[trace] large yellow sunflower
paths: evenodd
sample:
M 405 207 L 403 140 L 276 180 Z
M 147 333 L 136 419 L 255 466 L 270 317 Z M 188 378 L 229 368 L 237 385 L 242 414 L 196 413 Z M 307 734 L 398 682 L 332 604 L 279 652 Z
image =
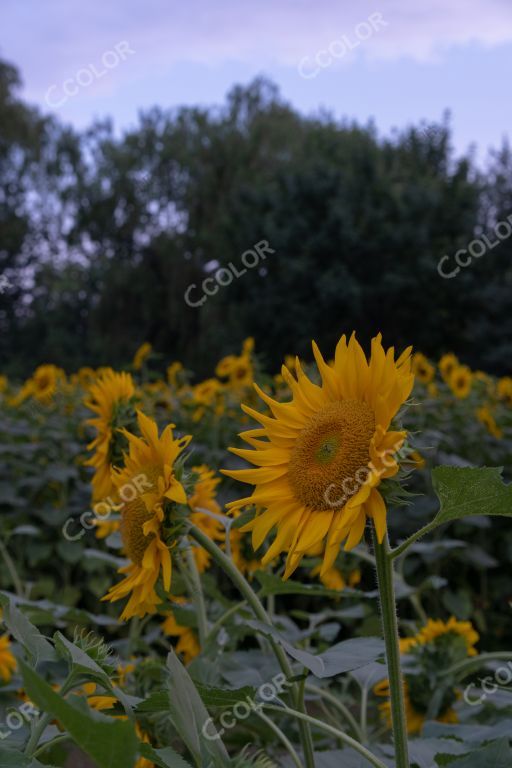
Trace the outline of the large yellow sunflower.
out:
M 162 574 L 164 591 L 169 592 L 171 584 L 172 561 L 168 543 L 163 539 L 163 525 L 166 518 L 166 507 L 168 503 L 187 504 L 187 499 L 184 487 L 174 473 L 174 462 L 191 441 L 191 436 L 173 439 L 173 424 L 167 426 L 159 437 L 156 423 L 139 411 L 137 415 L 138 423 L 142 438 L 123 430 L 129 442 L 129 453 L 125 455 L 124 468 L 112 470 L 112 479 L 115 487 L 124 501 L 121 513 L 121 533 L 125 552 L 131 562 L 118 572 L 126 574 L 124 580 L 110 590 L 103 600 L 117 601 L 131 595 L 121 617 L 123 621 L 135 615 L 141 616 L 154 611 L 159 599 L 154 588 L 161 573 Z
M 109 369 L 90 387 L 85 405 L 97 415 L 85 422 L 96 429 L 97 437 L 88 445 L 88 449 L 94 451 L 94 455 L 84 463 L 95 468 L 95 472 L 92 480 L 93 494 L 93 501 L 101 501 L 112 493 L 114 488 L 111 476 L 111 469 L 115 459 L 115 445 L 116 429 L 126 424 L 125 412 L 131 410 L 130 403 L 135 394 L 134 384 L 131 375 L 127 373 L 117 373 Z
M 333 565 L 343 540 L 347 550 L 356 546 L 363 536 L 367 518 L 373 518 L 379 541 L 383 540 L 387 527 L 385 503 L 378 489 L 381 479 L 393 477 L 399 469 L 395 455 L 405 440 L 406 432 L 392 430 L 392 420 L 409 396 L 414 383 L 409 347 L 396 361 L 393 347 L 384 352 L 380 334 L 372 340 L 371 356 L 369 362 L 353 333 L 348 344 L 345 335 L 340 339 L 332 367 L 326 363 L 315 343 L 313 349 L 322 380 L 320 387 L 310 381 L 296 359 L 296 380 L 284 365 L 281 372 L 292 392 L 292 402 L 279 404 L 255 385 L 257 392 L 271 410 L 272 416 L 262 414 L 244 405 L 244 411 L 263 426 L 240 435 L 254 450 L 230 449 L 238 456 L 257 465 L 257 469 L 223 471 L 230 477 L 255 485 L 253 495 L 228 504 L 231 510 L 253 504 L 264 509 L 242 530 L 252 530 L 254 548 L 258 549 L 270 531 L 277 526 L 277 536 L 262 560 L 265 565 L 283 551 L 288 551 L 285 579 L 296 569 L 306 551 L 325 540 L 322 574 L 328 572 Z

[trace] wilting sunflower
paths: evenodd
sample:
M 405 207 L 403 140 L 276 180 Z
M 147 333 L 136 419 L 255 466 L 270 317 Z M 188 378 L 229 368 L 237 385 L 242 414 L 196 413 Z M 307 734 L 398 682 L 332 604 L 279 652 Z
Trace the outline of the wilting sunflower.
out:
M 133 417 L 133 399 L 135 395 L 134 383 L 130 374 L 126 373 L 117 373 L 109 369 L 90 387 L 85 405 L 97 415 L 85 422 L 96 429 L 97 436 L 88 446 L 88 450 L 94 450 L 94 455 L 84 463 L 95 468 L 95 472 L 92 480 L 93 494 L 93 501 L 101 501 L 112 493 L 114 489 L 111 477 L 111 468 L 114 463 L 122 458 L 121 453 L 125 443 L 120 438 L 118 428 L 127 426 Z
M 457 357 L 451 353 L 443 355 L 439 362 L 439 369 L 441 373 L 442 378 L 448 383 L 450 377 L 454 369 L 459 366 L 459 361 Z
M 414 672 L 409 674 L 405 670 L 404 691 L 408 731 L 412 734 L 420 732 L 431 707 L 433 697 L 441 691 L 443 695 L 438 701 L 438 707 L 435 720 L 445 723 L 454 723 L 458 721 L 453 707 L 460 694 L 454 685 L 446 684 L 446 669 L 470 656 L 478 655 L 475 646 L 479 639 L 479 635 L 473 628 L 470 622 L 461 622 L 452 617 L 447 622 L 429 619 L 424 627 L 413 637 L 405 638 L 400 641 L 400 650 L 402 654 L 410 654 L 416 665 Z M 375 686 L 374 693 L 379 696 L 385 696 L 388 700 L 378 707 L 391 728 L 391 713 L 389 681 L 384 680 Z
M 159 599 L 154 589 L 161 573 L 165 592 L 170 592 L 172 564 L 169 548 L 174 543 L 164 540 L 164 523 L 169 521 L 171 503 L 186 504 L 187 499 L 184 487 L 175 475 L 174 464 L 192 438 L 188 436 L 176 440 L 173 436 L 173 425 L 168 425 L 159 437 L 156 423 L 139 411 L 137 417 L 141 438 L 123 430 L 129 444 L 129 453 L 125 455 L 124 468 L 112 470 L 112 481 L 121 498 L 129 496 L 130 500 L 125 500 L 121 512 L 121 534 L 125 553 L 132 562 L 118 572 L 126 574 L 124 580 L 110 590 L 103 600 L 117 601 L 131 595 L 120 619 L 125 620 L 136 615 L 141 616 L 154 611 Z M 136 489 L 135 493 L 126 494 L 126 489 Z
M 0 677 L 6 684 L 10 681 L 17 665 L 16 660 L 10 649 L 10 642 L 7 635 L 3 635 L 0 639 Z
M 411 372 L 410 347 L 395 361 L 393 347 L 385 353 L 379 335 L 372 340 L 371 356 L 369 362 L 353 334 L 348 344 L 344 335 L 338 343 L 333 368 L 326 363 L 314 342 L 313 349 L 322 380 L 321 387 L 310 381 L 296 359 L 296 380 L 284 365 L 281 371 L 294 397 L 290 403 L 278 403 L 255 385 L 257 392 L 271 410 L 273 417 L 243 406 L 246 413 L 263 425 L 240 435 L 254 450 L 230 449 L 238 456 L 256 465 L 257 469 L 223 471 L 230 477 L 255 485 L 253 495 L 227 505 L 234 510 L 252 504 L 264 509 L 242 530 L 252 530 L 254 549 L 258 549 L 270 531 L 277 526 L 277 536 L 262 560 L 265 565 L 283 551 L 288 551 L 285 578 L 291 575 L 307 551 L 325 540 L 322 574 L 333 566 L 342 541 L 348 551 L 356 546 L 363 536 L 367 518 L 373 518 L 379 542 L 383 540 L 387 527 L 385 503 L 378 489 L 381 480 L 395 476 L 399 468 L 396 456 L 406 437 L 406 432 L 393 430 L 392 421 L 410 394 L 415 379 Z
M 191 512 L 190 521 L 215 541 L 223 541 L 225 537 L 223 525 L 219 519 L 214 516 L 221 516 L 221 509 L 216 499 L 216 489 L 221 480 L 205 465 L 193 467 L 192 470 L 198 477 L 194 490 L 188 501 Z M 195 546 L 193 550 L 194 556 L 199 572 L 204 572 L 210 564 L 211 557 L 203 547 Z
M 454 395 L 460 399 L 464 399 L 470 395 L 473 377 L 470 368 L 465 365 L 460 365 L 455 367 L 448 380 L 448 383 Z
M 144 342 L 137 350 L 134 356 L 132 363 L 132 367 L 137 371 L 141 370 L 144 363 L 151 353 L 152 351 L 152 345 L 148 342 Z
M 428 384 L 432 381 L 435 375 L 435 368 L 422 353 L 415 353 L 412 358 L 412 369 L 415 376 L 421 383 Z

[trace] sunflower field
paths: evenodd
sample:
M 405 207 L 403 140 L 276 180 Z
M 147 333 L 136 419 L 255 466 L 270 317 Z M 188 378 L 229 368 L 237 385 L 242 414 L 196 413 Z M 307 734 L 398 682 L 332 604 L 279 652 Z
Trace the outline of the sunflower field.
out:
M 84 367 L 75 372 L 41 364 L 24 383 L 0 376 L 1 505 L 0 768 L 76 767 L 81 768 L 437 768 L 510 768 L 512 711 L 512 594 L 509 571 L 512 549 L 512 377 L 497 378 L 471 368 L 450 353 L 435 362 L 417 351 L 388 349 L 379 334 L 364 351 L 353 333 L 322 353 L 314 342 L 310 359 L 287 356 L 279 373 L 265 370 L 252 338 L 218 362 L 210 377 L 200 382 L 185 362 L 166 360 L 145 342 L 122 370 Z

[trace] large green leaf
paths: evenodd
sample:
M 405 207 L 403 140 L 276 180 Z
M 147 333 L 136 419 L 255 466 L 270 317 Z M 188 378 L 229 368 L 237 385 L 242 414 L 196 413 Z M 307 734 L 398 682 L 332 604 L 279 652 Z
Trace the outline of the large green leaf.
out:
M 497 467 L 489 468 L 462 468 L 441 466 L 434 469 L 432 473 L 433 486 L 440 501 L 440 508 L 432 523 L 439 525 L 469 516 L 486 515 L 512 516 L 512 484 L 506 485 L 502 479 L 502 469 Z
M 470 753 L 450 763 L 453 768 L 510 768 L 512 765 L 512 751 L 510 748 L 508 738 L 504 738 L 497 741 L 493 742 L 479 749 L 474 750 Z
M 49 641 L 42 636 L 38 630 L 14 604 L 13 600 L 8 596 L 4 594 L 0 594 L 0 603 L 3 608 L 3 618 L 12 636 L 25 648 L 35 666 L 41 661 L 53 661 L 57 660 L 57 655 L 54 648 Z
M 252 619 L 248 624 L 261 633 L 276 640 L 290 656 L 312 672 L 317 678 L 324 678 L 331 677 L 360 668 L 384 656 L 384 642 L 379 638 L 372 637 L 354 638 L 338 643 L 322 653 L 316 655 L 295 647 L 278 632 L 274 627 Z
M 127 721 L 107 717 L 96 712 L 85 712 L 72 705 L 58 694 L 31 668 L 25 662 L 20 662 L 26 691 L 31 700 L 43 711 L 58 719 L 78 746 L 86 752 L 97 764 L 98 768 L 133 768 L 137 754 L 138 742 L 133 726 Z
M 140 745 L 140 752 L 142 756 L 151 761 L 159 768 L 191 768 L 190 763 L 186 761 L 183 757 L 176 752 L 171 747 L 167 747 L 162 749 L 155 749 L 150 744 L 144 743 Z
M 0 747 L 0 768 L 54 768 L 47 764 L 44 765 L 35 759 L 28 757 L 16 750 Z
M 175 654 L 170 652 L 167 659 L 167 666 L 169 678 L 169 684 L 168 703 L 171 717 L 174 725 L 193 757 L 198 767 L 212 763 L 215 767 L 223 768 L 229 764 L 229 757 L 220 737 L 215 738 L 216 730 L 207 710 L 188 672 Z M 211 738 L 206 738 L 203 729 L 207 730 Z

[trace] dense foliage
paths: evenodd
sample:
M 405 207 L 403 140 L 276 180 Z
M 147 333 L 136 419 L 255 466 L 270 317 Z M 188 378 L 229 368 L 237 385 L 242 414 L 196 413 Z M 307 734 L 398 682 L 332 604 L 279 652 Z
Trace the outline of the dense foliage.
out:
M 76 744 L 101 768 L 268 767 L 302 765 L 292 686 L 302 684 L 312 728 L 316 768 L 364 768 L 371 764 L 349 739 L 369 748 L 377 766 L 395 766 L 390 738 L 389 686 L 383 661 L 373 550 L 365 541 L 349 552 L 340 551 L 332 568 L 321 575 L 319 554 L 312 549 L 291 579 L 283 582 L 283 558 L 266 559 L 268 537 L 256 552 L 241 525 L 253 514 L 225 515 L 225 503 L 242 492 L 218 470 L 244 464 L 225 449 L 237 442 L 236 434 L 255 425 L 239 404 L 256 405 L 255 380 L 281 403 L 290 400 L 290 372 L 269 376 L 248 338 L 240 351 L 221 360 L 208 379 L 192 384 L 192 374 L 177 360 L 168 366 L 165 380 L 157 373 L 162 361 L 144 343 L 124 374 L 84 368 L 70 375 L 52 365 L 39 366 L 23 384 L 0 378 L 2 463 L 0 468 L 2 631 L 0 638 L 0 765 L 35 768 L 76 764 Z M 505 466 L 509 482 L 512 450 L 512 380 L 471 370 L 450 354 L 436 365 L 418 353 L 412 359 L 417 383 L 401 417 L 409 435 L 401 454 L 400 490 L 386 488 L 390 537 L 395 545 L 433 521 L 431 537 L 414 542 L 397 559 L 396 588 L 404 669 L 411 763 L 415 768 L 509 766 L 508 726 L 512 704 L 509 640 L 512 635 L 508 565 L 512 549 L 511 486 L 503 483 L 499 470 L 477 468 Z M 177 444 L 174 472 L 168 485 L 178 517 L 161 535 L 172 540 L 173 575 L 170 592 L 158 583 L 156 605 L 123 603 L 125 623 L 119 620 L 119 569 L 134 552 L 132 497 L 121 469 L 147 473 L 148 444 L 159 445 L 166 433 L 166 462 Z M 181 519 L 189 519 L 232 565 L 236 577 L 192 540 L 176 539 Z M 239 586 L 245 576 L 272 623 L 260 620 Z M 268 641 L 281 647 L 290 661 L 290 678 L 281 673 Z M 307 365 L 309 376 L 318 381 L 314 367 Z M 114 604 L 100 601 L 108 593 Z M 102 471 L 113 463 L 112 476 Z
M 304 354 L 306 340 L 315 336 L 324 345 L 333 345 L 341 328 L 356 327 L 365 343 L 378 329 L 396 346 L 411 342 L 432 356 L 453 350 L 472 365 L 499 374 L 508 373 L 512 333 L 510 310 L 512 238 L 506 238 L 449 280 L 438 274 L 439 259 L 467 246 L 478 233 L 489 233 L 512 212 L 512 160 L 507 146 L 491 157 L 485 171 L 478 170 L 471 156 L 455 158 L 448 123 L 406 129 L 385 140 L 373 128 L 338 122 L 329 116 L 303 117 L 282 101 L 274 86 L 263 80 L 232 90 L 222 108 L 154 109 L 140 116 L 137 126 L 119 136 L 108 120 L 80 133 L 29 107 L 18 97 L 19 75 L 10 65 L 0 64 L 0 276 L 9 281 L 0 294 L 0 356 L 13 372 L 27 376 L 34 364 L 48 361 L 71 369 L 87 363 L 125 365 L 133 344 L 147 339 L 166 357 L 182 357 L 202 375 L 247 335 L 254 335 L 272 367 L 293 347 Z M 195 308 L 183 299 L 188 285 L 198 285 L 220 265 L 233 264 L 240 272 L 242 254 L 264 240 L 274 253 Z

